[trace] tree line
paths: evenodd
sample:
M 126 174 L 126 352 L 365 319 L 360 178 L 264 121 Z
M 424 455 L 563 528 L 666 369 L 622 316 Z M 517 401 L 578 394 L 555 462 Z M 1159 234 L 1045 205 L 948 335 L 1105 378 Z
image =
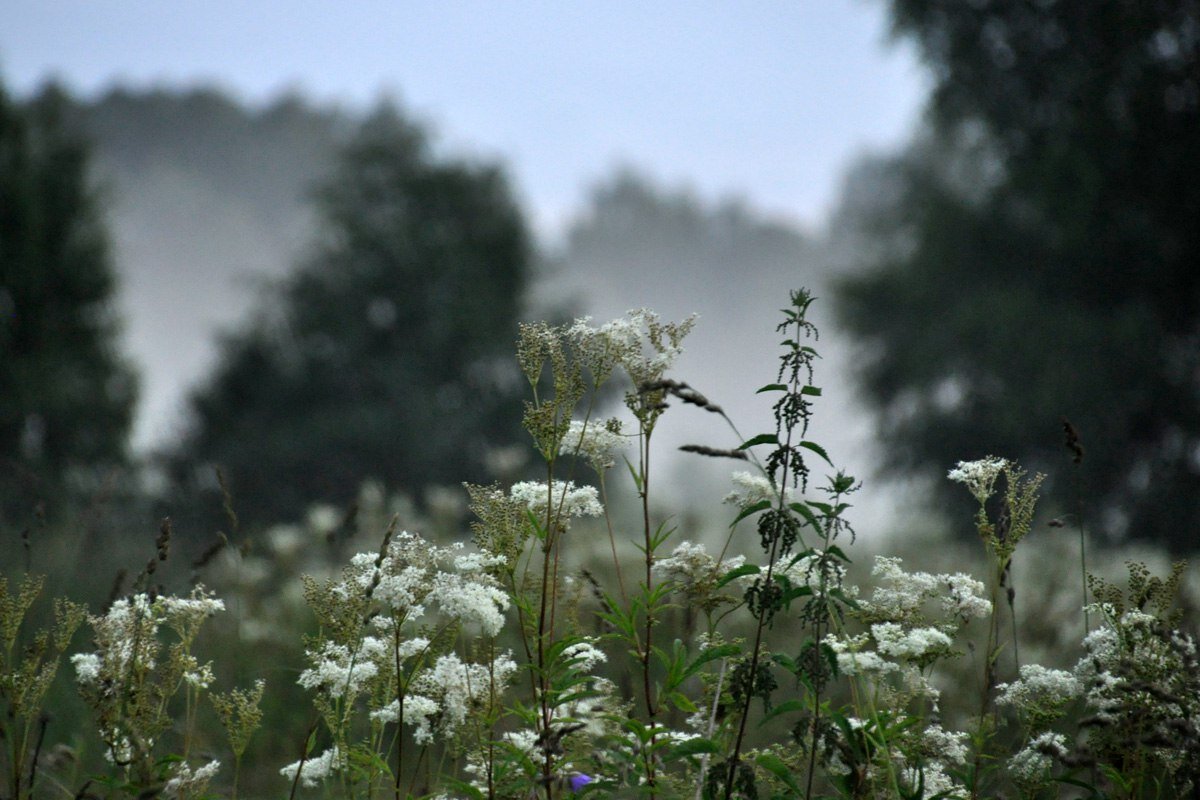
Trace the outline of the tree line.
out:
M 1111 537 L 1155 540 L 1178 552 L 1193 549 L 1200 512 L 1200 163 L 1200 4 L 1193 2 L 956 3 L 949 0 L 892 0 L 894 35 L 915 42 L 935 82 L 923 125 L 901 152 L 871 159 L 853 172 L 826 237 L 827 259 L 845 271 L 834 298 L 844 327 L 862 346 L 859 377 L 863 397 L 874 410 L 890 471 L 933 476 L 961 459 L 1003 454 L 1058 477 L 1049 488 L 1058 507 Z M 347 500 L 367 476 L 413 491 L 424 484 L 486 479 L 488 454 L 521 441 L 518 377 L 506 357 L 537 272 L 532 238 L 507 176 L 497 164 L 440 155 L 427 131 L 387 104 L 363 119 L 305 114 L 286 102 L 248 127 L 219 97 L 193 94 L 190 110 L 230 136 L 252 141 L 271 120 L 292 131 L 327 168 L 311 202 L 318 222 L 307 256 L 267 294 L 252 320 L 223 338 L 217 365 L 191 396 L 189 428 L 159 461 L 178 499 L 212 482 L 215 466 L 250 524 L 297 514 L 314 499 Z M 97 114 L 89 133 L 78 102 L 53 87 L 22 101 L 0 92 L 0 525 L 13 529 L 94 487 L 98 471 L 129 465 L 128 435 L 137 384 L 134 370 L 116 346 L 112 255 L 89 170 L 88 138 L 118 117 Z M 217 181 L 236 176 L 240 167 L 198 144 L 190 149 Z M 608 199 L 645 219 L 645 195 L 617 181 Z M 147 120 L 147 144 L 190 129 L 178 117 Z M 595 243 L 622 214 L 613 212 L 575 240 Z M 149 144 L 113 156 L 144 159 Z

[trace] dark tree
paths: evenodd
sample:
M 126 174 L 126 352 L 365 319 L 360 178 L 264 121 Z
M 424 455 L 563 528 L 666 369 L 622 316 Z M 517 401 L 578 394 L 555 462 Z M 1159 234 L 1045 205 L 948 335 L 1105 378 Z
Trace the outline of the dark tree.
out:
M 0 523 L 23 526 L 37 505 L 52 506 L 87 488 L 99 469 L 124 462 L 136 391 L 136 377 L 117 351 L 118 326 L 111 307 L 115 284 L 107 237 L 88 172 L 88 151 L 82 142 L 65 132 L 60 120 L 67 100 L 52 86 L 27 103 L 17 103 L 0 88 Z
M 963 3 L 956 0 L 893 0 L 892 15 L 896 34 L 914 39 L 936 79 L 926 134 L 885 168 L 888 202 L 875 205 L 860 226 L 871 246 L 870 264 L 845 283 L 841 295 L 844 321 L 868 346 L 862 375 L 868 396 L 881 412 L 881 428 L 893 467 L 941 474 L 956 461 L 993 452 L 1053 472 L 1055 495 L 1069 511 L 1076 507 L 1062 435 L 1062 417 L 1068 417 L 1083 437 L 1087 455 L 1077 469 L 1093 523 L 1110 535 L 1155 539 L 1176 550 L 1195 549 L 1200 521 L 1200 3 L 1145 0 Z
M 522 385 L 511 355 L 531 258 L 526 230 L 507 183 L 497 167 L 435 157 L 423 132 L 384 107 L 363 124 L 316 198 L 322 226 L 312 257 L 268 297 L 256 319 L 241 332 L 226 338 L 216 372 L 192 398 L 193 428 L 174 464 L 178 475 L 198 464 L 221 467 L 241 515 L 252 523 L 292 519 L 314 502 L 349 502 L 366 479 L 382 479 L 391 488 L 417 492 L 426 485 L 486 479 L 484 463 L 490 448 L 520 441 Z

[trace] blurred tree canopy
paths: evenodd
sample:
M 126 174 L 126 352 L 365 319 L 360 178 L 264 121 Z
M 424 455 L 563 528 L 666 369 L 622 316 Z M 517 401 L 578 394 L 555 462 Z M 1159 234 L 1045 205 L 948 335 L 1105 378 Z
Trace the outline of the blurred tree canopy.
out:
M 486 480 L 485 461 L 492 448 L 523 440 L 520 426 L 523 386 L 511 354 L 530 267 L 530 247 L 524 222 L 502 173 L 494 166 L 435 157 L 425 133 L 385 105 L 368 118 L 342 152 L 332 175 L 315 197 L 322 226 L 312 256 L 266 298 L 257 317 L 244 329 L 225 338 L 219 363 L 211 377 L 191 398 L 192 430 L 170 461 L 176 478 L 209 480 L 214 465 L 223 471 L 242 519 L 261 523 L 293 519 L 314 502 L 347 503 L 366 479 L 382 479 L 390 488 L 417 491 L 428 485 Z
M 1061 417 L 1067 417 L 1081 434 L 1086 452 L 1078 471 L 1090 525 L 1110 535 L 1158 540 L 1177 552 L 1197 548 L 1200 525 L 1200 2 L 1133 0 L 1044 2 L 893 0 L 894 33 L 915 40 L 935 80 L 927 131 L 903 154 L 871 170 L 886 188 L 881 200 L 851 207 L 857 229 L 869 245 L 867 263 L 841 285 L 842 319 L 864 343 L 863 386 L 880 413 L 882 435 L 893 468 L 942 474 L 957 461 L 990 453 L 1019 458 L 1029 467 L 1052 470 L 1055 494 L 1065 510 L 1076 510 Z
M 115 281 L 107 235 L 89 173 L 89 153 L 83 142 L 65 131 L 62 121 L 66 98 L 52 86 L 28 102 L 15 103 L 0 85 L 0 523 L 24 527 L 39 504 L 54 509 L 75 492 L 87 492 L 100 468 L 125 463 L 127 441 L 136 395 L 136 376 L 117 350 L 118 327 L 112 308 Z

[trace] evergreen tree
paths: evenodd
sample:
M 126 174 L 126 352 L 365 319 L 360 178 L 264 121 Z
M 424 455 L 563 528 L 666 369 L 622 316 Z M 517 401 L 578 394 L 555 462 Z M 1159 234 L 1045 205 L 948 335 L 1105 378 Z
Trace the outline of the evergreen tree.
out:
M 254 523 L 294 518 L 315 502 L 348 503 L 368 478 L 417 493 L 426 485 L 486 480 L 485 460 L 492 448 L 520 440 L 521 384 L 511 355 L 530 259 L 526 228 L 503 175 L 496 167 L 434 157 L 425 134 L 385 106 L 368 119 L 342 153 L 333 175 L 315 197 L 323 226 L 313 256 L 267 298 L 259 315 L 246 329 L 225 339 L 216 372 L 192 398 L 192 431 L 173 461 L 176 475 L 194 474 L 196 464 L 219 466 L 229 484 L 240 516 Z
M 96 469 L 124 462 L 136 391 L 135 377 L 116 349 L 118 328 L 111 306 L 115 283 L 108 243 L 95 192 L 89 182 L 87 147 L 62 129 L 61 118 L 66 98 L 53 86 L 28 103 L 16 103 L 0 86 L 0 460 L 0 524 L 25 526 L 29 513 L 40 505 L 51 506 L 68 498 L 72 490 L 85 490 Z
M 1077 511 L 1075 470 L 1091 526 L 1110 535 L 1157 539 L 1176 550 L 1194 549 L 1200 518 L 1200 139 L 1200 3 L 1139 0 L 963 3 L 952 0 L 893 0 L 894 30 L 916 41 L 936 77 L 928 132 L 882 171 L 888 189 L 861 225 L 872 252 L 869 266 L 844 284 L 842 311 L 849 328 L 869 344 L 863 376 L 869 398 L 881 411 L 883 437 L 894 467 L 940 475 L 956 461 L 995 452 L 1056 475 L 1055 493 L 1065 511 Z M 1084 459 L 1073 466 L 1063 445 L 1064 416 L 1083 437 Z

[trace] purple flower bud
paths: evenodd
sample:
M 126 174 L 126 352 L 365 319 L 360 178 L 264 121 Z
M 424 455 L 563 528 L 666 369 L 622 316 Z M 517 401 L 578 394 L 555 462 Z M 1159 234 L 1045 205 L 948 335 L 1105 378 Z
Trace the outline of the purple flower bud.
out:
M 573 775 L 569 780 L 570 786 L 573 792 L 579 792 L 588 784 L 593 780 L 590 776 L 581 773 Z

